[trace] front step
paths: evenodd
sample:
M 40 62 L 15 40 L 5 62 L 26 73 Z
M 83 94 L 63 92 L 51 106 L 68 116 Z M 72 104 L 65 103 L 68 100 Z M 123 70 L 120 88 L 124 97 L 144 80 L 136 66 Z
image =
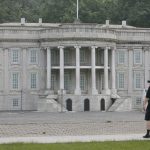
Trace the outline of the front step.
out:
M 131 111 L 132 109 L 132 99 L 130 98 L 120 98 L 118 99 L 117 99 L 113 105 L 107 110 L 111 112 L 114 111 Z
M 67 111 L 65 107 L 64 107 L 59 103 L 57 101 L 57 97 L 58 99 L 57 95 L 50 95 L 46 96 L 46 97 L 39 100 L 38 105 L 38 111 L 43 112 L 66 112 Z

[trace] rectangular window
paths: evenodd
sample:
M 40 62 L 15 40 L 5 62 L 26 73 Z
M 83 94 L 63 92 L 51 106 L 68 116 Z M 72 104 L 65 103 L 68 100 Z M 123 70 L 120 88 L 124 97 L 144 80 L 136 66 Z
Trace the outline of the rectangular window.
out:
M 13 49 L 11 52 L 12 63 L 14 64 L 18 64 L 19 62 L 19 50 L 17 49 Z
M 142 51 L 139 50 L 135 50 L 134 53 L 134 64 L 142 64 Z
M 54 67 L 55 66 L 59 65 L 59 51 L 57 50 L 52 50 L 51 53 L 51 63 Z
M 85 80 L 85 76 L 86 75 L 82 74 L 80 76 L 80 86 L 81 90 L 85 90 L 85 86 L 86 82 Z
M 85 51 L 84 50 L 80 50 L 80 63 L 85 63 Z
M 118 88 L 120 89 L 124 89 L 124 85 L 125 79 L 124 73 L 118 73 Z
M 118 51 L 118 64 L 125 64 L 125 52 L 123 51 Z
M 70 89 L 70 85 L 69 87 L 70 83 L 69 85 L 70 81 L 70 75 L 69 74 L 65 74 L 64 77 L 64 88 L 65 90 L 69 90 Z
M 12 89 L 18 89 L 19 87 L 19 73 L 12 73 Z
M 136 97 L 136 105 L 141 105 L 142 103 L 141 97 Z
M 30 63 L 34 64 L 37 63 L 37 50 L 31 50 L 30 53 Z
M 31 73 L 31 89 L 36 89 L 37 87 L 37 73 Z
M 52 74 L 51 77 L 51 89 L 54 90 L 55 88 L 55 81 L 56 83 L 55 79 L 55 75 Z
M 18 107 L 19 105 L 19 100 L 16 98 L 14 98 L 13 101 L 13 107 Z
M 70 60 L 69 57 L 70 59 L 69 52 L 68 50 L 64 50 L 64 63 L 65 65 L 69 65 L 70 64 L 69 61 Z
M 141 78 L 141 73 L 136 72 L 135 74 L 134 72 L 134 85 L 135 89 L 141 89 L 141 83 L 142 79 Z

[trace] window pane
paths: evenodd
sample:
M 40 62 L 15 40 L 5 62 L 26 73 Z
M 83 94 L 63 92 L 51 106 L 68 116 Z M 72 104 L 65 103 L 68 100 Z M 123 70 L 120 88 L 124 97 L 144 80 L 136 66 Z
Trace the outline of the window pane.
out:
M 55 76 L 53 75 L 51 75 L 51 89 L 54 90 L 55 82 Z
M 69 81 L 70 77 L 69 79 L 69 74 L 65 74 L 64 77 L 64 88 L 65 90 L 69 90 Z
M 18 73 L 13 73 L 12 76 L 12 88 L 14 89 L 18 89 L 19 76 Z
M 32 63 L 36 63 L 37 61 L 37 51 L 35 50 L 31 50 L 30 53 L 30 62 Z
M 141 52 L 139 51 L 134 51 L 134 64 L 141 64 Z
M 17 50 L 12 50 L 12 62 L 14 63 L 18 63 L 19 61 L 19 51 Z
M 85 90 L 85 75 L 81 75 L 80 78 L 80 86 L 81 90 Z
M 141 77 L 140 73 L 136 73 L 138 74 L 135 74 L 135 82 L 136 86 L 134 87 L 138 88 L 141 88 Z
M 118 76 L 118 88 L 124 88 L 124 73 L 119 73 Z
M 19 104 L 18 99 L 13 99 L 13 107 L 15 107 L 19 106 Z
M 37 76 L 36 73 L 31 73 L 31 89 L 35 89 L 37 85 L 36 84 L 37 80 Z
M 119 51 L 118 54 L 118 64 L 124 64 L 125 62 L 125 52 L 123 51 Z

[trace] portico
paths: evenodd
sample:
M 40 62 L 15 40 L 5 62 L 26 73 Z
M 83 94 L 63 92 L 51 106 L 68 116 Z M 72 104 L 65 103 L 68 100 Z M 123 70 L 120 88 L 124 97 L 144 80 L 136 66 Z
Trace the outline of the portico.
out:
M 59 53 L 59 59 L 57 65 L 53 66 L 52 64 L 53 64 L 51 57 L 51 51 L 54 47 L 47 47 L 47 90 L 53 89 L 51 86 L 52 79 L 51 78 L 52 71 L 53 69 L 57 69 L 59 74 L 59 80 L 56 81 L 59 86 L 56 90 L 59 92 L 62 88 L 65 92 L 65 88 L 64 84 L 67 82 L 68 83 L 70 82 L 68 81 L 65 82 L 64 75 L 65 77 L 65 71 L 69 70 L 73 70 L 72 71 L 74 75 L 70 75 L 70 79 L 68 80 L 73 80 L 74 85 L 70 85 L 75 88 L 74 89 L 74 94 L 77 95 L 81 95 L 84 90 L 85 89 L 81 89 L 81 84 L 82 84 L 89 87 L 88 88 L 87 94 L 98 95 L 96 94 L 101 94 L 110 95 L 112 91 L 115 95 L 116 89 L 115 78 L 116 74 L 115 73 L 115 48 L 106 46 L 107 47 L 89 46 L 84 47 L 80 45 L 71 46 L 67 46 L 63 45 L 64 46 L 57 46 L 56 48 L 58 49 Z M 69 59 L 70 64 L 69 62 L 66 66 L 64 63 L 67 56 L 63 53 L 67 47 L 67 49 L 71 48 L 73 54 L 75 54 L 74 58 L 71 59 L 71 56 Z M 96 55 L 98 51 L 101 51 L 102 56 L 99 57 L 100 60 L 103 56 L 104 63 L 103 61 L 102 64 L 98 63 L 99 61 L 96 56 Z M 96 73 L 97 71 L 101 72 L 101 78 L 102 82 L 96 83 L 96 78 L 98 77 L 99 78 Z M 86 72 L 88 72 L 85 79 L 83 73 L 82 80 L 81 77 L 81 71 L 84 71 L 87 70 Z M 97 88 L 99 83 L 104 84 L 100 86 L 104 87 L 101 90 Z M 111 58 L 111 61 L 109 61 L 109 58 Z M 72 61 L 75 62 L 73 65 Z M 83 82 L 87 82 L 87 84 L 85 83 Z M 81 61 L 86 61 L 84 62 Z

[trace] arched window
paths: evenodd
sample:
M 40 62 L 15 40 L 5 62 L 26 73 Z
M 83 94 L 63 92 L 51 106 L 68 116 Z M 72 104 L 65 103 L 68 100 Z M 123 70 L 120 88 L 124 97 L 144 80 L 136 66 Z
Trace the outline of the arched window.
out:
M 71 99 L 67 99 L 66 102 L 66 107 L 68 111 L 72 111 L 72 100 Z
M 84 102 L 84 111 L 90 111 L 90 103 L 89 99 L 85 99 Z
M 105 100 L 103 99 L 102 98 L 100 103 L 101 109 L 99 110 L 104 111 L 105 111 Z

